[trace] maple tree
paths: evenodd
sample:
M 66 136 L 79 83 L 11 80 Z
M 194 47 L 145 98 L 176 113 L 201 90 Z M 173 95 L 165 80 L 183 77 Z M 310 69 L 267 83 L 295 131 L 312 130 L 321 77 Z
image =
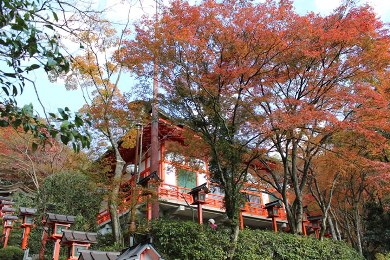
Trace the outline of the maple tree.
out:
M 41 184 L 44 178 L 58 172 L 66 170 L 75 171 L 83 171 L 87 169 L 89 161 L 84 153 L 76 153 L 65 145 L 54 139 L 51 139 L 51 145 L 42 146 L 33 151 L 32 144 L 35 140 L 34 136 L 21 130 L 18 131 L 10 127 L 5 128 L 0 128 L 0 141 L 1 145 L 0 154 L 0 161 L 3 171 L 2 179 L 14 182 L 22 182 L 39 194 Z
M 384 72 L 389 63 L 389 56 L 386 50 L 389 43 L 382 23 L 376 19 L 375 15 L 369 7 L 351 7 L 346 5 L 340 7 L 332 14 L 326 17 L 310 14 L 303 16 L 297 16 L 287 25 L 290 29 L 280 36 L 288 50 L 273 61 L 274 68 L 260 81 L 256 101 L 259 105 L 257 114 L 266 119 L 257 126 L 270 136 L 268 145 L 270 154 L 278 154 L 283 165 L 283 177 L 269 166 L 270 174 L 259 177 L 274 187 L 282 195 L 287 213 L 289 224 L 292 232 L 300 232 L 303 210 L 303 196 L 314 158 L 331 147 L 329 142 L 334 134 L 345 129 L 354 128 L 356 133 L 383 140 L 375 130 L 375 123 L 385 125 L 388 119 L 388 109 L 383 97 L 374 90 L 383 83 L 376 75 Z M 368 121 L 361 120 L 362 115 L 369 113 L 375 108 L 376 119 Z M 293 198 L 288 192 L 293 193 Z
M 303 195 L 314 158 L 330 147 L 329 142 L 334 134 L 345 129 L 352 129 L 372 139 L 384 140 L 376 130 L 381 125 L 388 125 L 388 108 L 383 95 L 389 61 L 389 42 L 384 25 L 378 20 L 370 7 L 342 5 L 331 14 L 324 17 L 312 13 L 302 16 L 295 13 L 289 0 L 281 2 L 271 1 L 256 4 L 248 1 L 221 3 L 209 0 L 193 6 L 186 1 L 175 1 L 163 11 L 163 15 L 158 21 L 145 19 L 136 28 L 136 38 L 126 42 L 126 46 L 116 58 L 141 77 L 153 77 L 155 56 L 159 66 L 159 82 L 162 88 L 167 112 L 174 117 L 181 119 L 199 133 L 210 146 L 212 179 L 218 182 L 225 191 L 225 204 L 228 217 L 232 220 L 232 240 L 234 244 L 236 218 L 240 199 L 239 192 L 247 176 L 247 170 L 252 160 L 259 159 L 268 169 L 268 174 L 258 173 L 261 179 L 282 195 L 291 231 L 295 233 L 301 232 L 303 209 Z M 282 170 L 269 164 L 262 153 L 272 156 L 276 154 L 282 165 Z M 375 120 L 365 121 L 363 116 L 375 110 Z M 234 253 L 234 246 L 229 257 Z
M 253 149 L 262 142 L 261 134 L 252 128 L 247 120 L 253 112 L 251 92 L 257 79 L 270 69 L 264 65 L 278 52 L 275 47 L 266 45 L 266 41 L 257 41 L 253 39 L 262 39 L 266 32 L 270 38 L 275 38 L 274 32 L 266 30 L 266 25 L 256 30 L 260 20 L 265 19 L 265 13 L 272 8 L 264 9 L 260 6 L 255 8 L 251 5 L 241 7 L 234 3 L 219 4 L 212 1 L 206 1 L 198 6 L 191 6 L 187 2 L 175 1 L 166 10 L 156 26 L 152 20 L 144 22 L 136 28 L 137 34 L 135 41 L 129 41 L 117 58 L 132 70 L 143 76 L 152 76 L 154 71 L 154 57 L 158 55 L 159 73 L 159 82 L 164 90 L 162 95 L 167 102 L 163 104 L 168 114 L 182 121 L 200 135 L 208 145 L 210 161 L 211 181 L 219 184 L 225 194 L 224 200 L 227 215 L 231 223 L 231 245 L 228 257 L 233 257 L 239 229 L 238 214 L 242 200 L 241 190 L 248 176 L 247 171 L 251 161 L 261 155 L 261 151 Z M 235 33 L 239 27 L 243 31 L 254 32 L 254 35 Z M 246 55 L 247 59 L 242 58 Z
M 94 155 L 101 158 L 102 154 L 101 149 L 106 150 L 114 156 L 108 160 L 109 165 L 108 170 L 113 172 L 112 177 L 107 185 L 108 195 L 108 206 L 110 214 L 114 238 L 116 243 L 123 244 L 123 236 L 120 224 L 118 210 L 121 202 L 120 191 L 122 179 L 127 167 L 132 162 L 126 162 L 121 153 L 121 149 L 134 148 L 136 144 L 135 139 L 136 130 L 134 126 L 138 123 L 142 123 L 147 113 L 144 102 L 130 102 L 129 95 L 123 95 L 119 89 L 119 84 L 122 72 L 122 65 L 116 62 L 110 58 L 114 50 L 118 50 L 122 43 L 122 36 L 128 32 L 126 24 L 119 36 L 116 30 L 112 28 L 108 21 L 101 19 L 94 19 L 89 22 L 89 29 L 78 35 L 78 39 L 82 41 L 85 50 L 79 56 L 75 57 L 72 63 L 72 72 L 66 76 L 67 88 L 73 88 L 78 87 L 83 89 L 86 93 L 85 98 L 86 103 L 80 111 L 87 115 L 92 124 L 90 130 L 94 135 L 95 139 L 92 146 L 99 151 Z
M 31 188 L 39 194 L 41 184 L 44 178 L 58 172 L 66 170 L 75 171 L 85 171 L 88 167 L 89 161 L 84 153 L 75 154 L 70 148 L 54 139 L 51 139 L 51 145 L 42 146 L 33 151 L 32 144 L 35 140 L 34 136 L 21 130 L 17 131 L 11 127 L 0 128 L 0 141 L 1 145 L 0 156 L 0 163 L 2 167 L 2 179 L 12 182 L 21 182 L 25 185 Z

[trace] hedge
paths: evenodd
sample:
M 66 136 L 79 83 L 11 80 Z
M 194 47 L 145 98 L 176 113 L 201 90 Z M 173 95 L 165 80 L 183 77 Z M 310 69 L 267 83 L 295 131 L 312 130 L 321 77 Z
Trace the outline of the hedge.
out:
M 352 259 L 356 260 L 363 259 L 356 251 L 343 242 L 330 240 L 328 239 L 321 241 L 311 238 L 283 233 L 274 233 L 269 231 L 257 230 L 243 230 L 240 233 L 235 255 L 234 259 L 238 260 L 245 259 L 274 259 L 278 260 L 287 259 L 297 260 L 314 259 L 327 259 L 348 260 Z M 176 220 L 160 220 L 153 223 L 151 231 L 154 238 L 154 243 L 158 252 L 162 255 L 164 259 L 197 259 L 201 260 L 216 259 L 226 259 L 229 243 L 229 235 L 227 230 L 219 227 L 217 231 L 211 229 L 193 222 L 180 221 Z
M 0 259 L 9 260 L 19 260 L 23 259 L 24 254 L 23 250 L 19 247 L 13 246 L 8 246 L 8 247 L 0 249 Z

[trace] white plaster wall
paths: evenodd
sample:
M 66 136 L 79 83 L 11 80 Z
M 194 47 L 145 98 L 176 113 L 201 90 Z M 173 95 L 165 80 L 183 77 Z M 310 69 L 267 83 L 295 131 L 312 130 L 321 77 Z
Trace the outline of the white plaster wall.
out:
M 173 185 L 177 185 L 176 182 L 176 168 L 172 165 L 167 163 L 165 169 L 165 183 L 168 184 Z
M 269 197 L 269 195 L 265 193 L 262 193 L 262 200 L 264 204 L 269 203 L 270 202 Z
M 140 168 L 140 172 L 144 171 L 145 169 L 145 161 L 142 161 L 141 164 Z
M 198 181 L 197 185 L 202 185 L 202 184 L 207 182 L 207 179 L 206 174 L 202 173 L 198 173 Z

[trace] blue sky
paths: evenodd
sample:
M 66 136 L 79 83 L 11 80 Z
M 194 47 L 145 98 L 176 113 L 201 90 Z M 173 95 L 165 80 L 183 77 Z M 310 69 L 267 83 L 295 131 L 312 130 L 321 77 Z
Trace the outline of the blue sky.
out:
M 73 111 L 77 111 L 84 103 L 84 101 L 81 90 L 73 90 L 69 91 L 65 89 L 65 85 L 63 81 L 59 81 L 55 83 L 49 82 L 46 75 L 43 71 L 34 71 L 30 78 L 35 81 L 41 101 L 45 107 L 46 112 L 57 112 L 57 108 L 62 107 L 69 107 Z M 131 0 L 134 4 L 127 5 L 121 0 L 117 2 L 110 0 L 101 0 L 98 4 L 100 8 L 108 8 L 111 10 L 107 14 L 107 18 L 119 21 L 124 20 L 127 16 L 129 6 L 131 7 L 130 14 L 134 19 L 139 18 L 142 13 L 154 10 L 154 0 Z M 340 4 L 341 0 L 294 0 L 294 6 L 299 13 L 304 14 L 311 11 L 320 13 L 326 15 Z M 32 103 L 37 112 L 42 116 L 42 108 L 38 101 L 36 94 L 32 86 L 27 86 L 21 96 L 17 98 L 18 104 L 21 106 L 25 104 Z M 382 21 L 390 23 L 390 0 L 370 0 L 368 1 L 359 1 L 363 3 L 368 2 L 373 6 L 376 13 L 381 17 Z M 141 1 L 143 4 L 142 9 L 137 5 Z M 126 74 L 122 79 L 128 76 Z M 126 84 L 128 88 L 130 84 Z

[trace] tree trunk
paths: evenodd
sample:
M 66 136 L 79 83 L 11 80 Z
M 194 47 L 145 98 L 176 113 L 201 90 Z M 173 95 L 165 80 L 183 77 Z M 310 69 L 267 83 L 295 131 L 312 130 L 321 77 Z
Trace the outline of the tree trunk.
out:
M 362 244 L 362 235 L 361 230 L 360 217 L 358 208 L 355 208 L 354 210 L 354 214 L 356 230 L 356 236 L 357 242 L 356 240 L 357 246 L 357 248 L 360 255 L 363 255 Z
M 123 245 L 123 237 L 121 228 L 120 223 L 118 211 L 118 202 L 117 204 L 119 193 L 121 180 L 123 173 L 123 169 L 125 165 L 125 163 L 122 159 L 119 153 L 118 147 L 114 147 L 115 152 L 116 156 L 116 160 L 115 173 L 113 178 L 113 182 L 112 189 L 110 194 L 108 203 L 109 207 L 109 211 L 111 219 L 112 230 L 114 239 L 116 243 Z
M 227 258 L 228 260 L 232 260 L 234 256 L 237 245 L 238 238 L 239 234 L 239 224 L 237 220 L 236 220 L 232 222 L 230 229 L 230 246 L 228 250 L 228 254 Z
M 328 217 L 327 210 L 324 210 L 325 212 L 322 218 L 321 224 L 320 239 L 322 241 L 324 237 L 326 230 L 327 226 L 326 224 Z
M 328 216 L 327 221 L 328 219 L 328 223 L 332 237 L 332 239 L 336 241 L 337 239 L 338 241 L 338 237 L 336 233 L 335 227 L 333 223 L 332 217 L 330 216 Z
M 337 235 L 338 240 L 342 241 L 340 240 L 342 240 L 342 236 L 341 233 L 337 219 L 335 221 L 335 227 Z

